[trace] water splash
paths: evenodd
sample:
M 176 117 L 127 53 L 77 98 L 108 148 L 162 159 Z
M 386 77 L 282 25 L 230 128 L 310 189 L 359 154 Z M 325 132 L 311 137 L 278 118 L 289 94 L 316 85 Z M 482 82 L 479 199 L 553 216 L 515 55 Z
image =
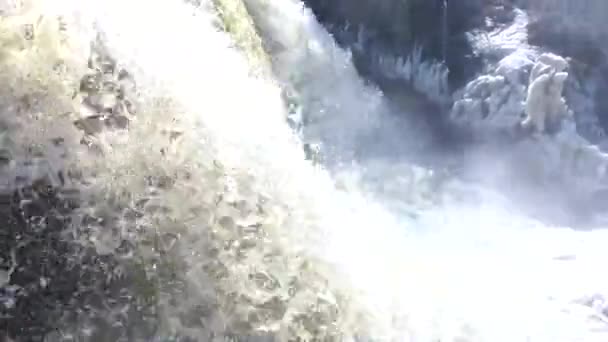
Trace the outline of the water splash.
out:
M 250 63 L 231 44 L 230 37 L 218 30 L 209 2 L 198 9 L 174 0 L 64 2 L 66 12 L 81 20 L 69 27 L 76 41 L 91 39 L 88 25 L 94 23 L 103 35 L 109 52 L 138 80 L 139 112 L 128 130 L 104 132 L 95 137 L 101 155 L 79 150 L 75 133 L 67 147 L 77 150 L 77 167 L 86 181 L 82 189 L 85 204 L 75 217 L 89 212 L 113 222 L 115 229 L 91 229 L 93 244 L 101 253 L 113 255 L 124 240 L 136 245 L 135 252 L 141 260 L 144 276 L 136 279 L 158 281 L 161 287 L 153 291 L 159 306 L 157 340 L 178 336 L 204 340 L 271 335 L 282 341 L 300 339 L 406 341 L 605 341 L 607 333 L 593 330 L 598 313 L 574 302 L 577 298 L 605 292 L 606 277 L 596 270 L 604 264 L 606 233 L 584 233 L 546 227 L 520 216 L 503 201 L 458 182 L 450 182 L 439 193 L 440 201 L 415 210 L 415 216 L 391 213 L 377 198 L 407 206 L 419 183 L 406 187 L 399 177 L 412 167 L 406 163 L 368 164 L 363 171 L 354 164 L 337 177 L 343 190 L 336 189 L 336 179 L 305 161 L 299 142 L 287 126 L 279 87 L 249 74 Z M 275 3 L 248 0 L 253 16 L 266 21 L 269 36 L 281 43 L 299 42 L 300 49 L 287 43 L 286 57 L 276 63 L 287 76 L 306 60 L 301 90 L 311 92 L 303 104 L 319 109 L 318 134 L 348 151 L 356 135 L 332 141 L 331 132 L 341 124 L 366 131 L 367 117 L 382 114 L 382 97 L 357 77 L 344 51 L 318 49 L 310 42 L 333 47 L 329 37 L 298 2 Z M 72 327 L 82 335 L 81 340 L 95 340 L 94 323 Z M 45 96 L 62 98 L 71 93 L 64 85 L 52 84 Z M 49 67 L 49 59 L 29 59 L 24 68 Z M 329 96 L 313 92 L 316 84 L 331 94 L 331 105 L 314 103 Z M 366 190 L 366 185 L 385 185 L 393 181 L 391 197 L 383 189 Z M 8 81 L 28 73 L 6 67 Z M 364 107 L 363 116 L 352 117 L 353 103 Z M 85 59 L 73 52 L 73 66 L 83 65 Z M 370 106 L 356 97 L 363 94 L 373 100 Z M 77 80 L 82 71 L 65 72 Z M 110 319 L 125 314 L 116 309 Z M 313 53 L 309 60 L 299 53 Z M 38 83 L 33 89 L 47 89 Z M 40 48 L 57 51 L 55 46 Z
M 442 3 L 442 45 L 441 43 L 442 49 L 442 56 L 443 62 L 447 64 L 448 55 L 447 48 L 448 50 L 449 34 L 449 17 L 448 0 L 443 0 Z

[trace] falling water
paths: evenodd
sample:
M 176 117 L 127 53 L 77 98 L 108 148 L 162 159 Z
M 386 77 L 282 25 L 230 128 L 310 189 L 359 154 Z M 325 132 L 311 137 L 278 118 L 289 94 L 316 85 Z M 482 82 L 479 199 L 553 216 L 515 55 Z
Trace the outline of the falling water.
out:
M 449 33 L 448 10 L 449 12 L 448 5 L 448 0 L 443 0 L 442 3 L 442 46 L 441 44 L 442 50 L 442 58 L 444 63 L 447 63 L 448 53 L 447 48 L 448 50 Z
M 395 121 L 382 93 L 360 80 L 349 59 L 299 1 L 246 0 L 247 5 L 270 50 L 278 83 L 250 72 L 251 64 L 220 29 L 211 3 L 204 1 L 197 7 L 174 0 L 59 1 L 50 6 L 43 1 L 30 0 L 32 11 L 0 23 L 3 45 L 0 74 L 7 89 L 3 90 L 3 119 L 15 127 L 2 132 L 14 141 L 10 150 L 25 158 L 31 146 L 39 146 L 47 163 L 30 178 L 65 170 L 80 193 L 80 208 L 69 214 L 73 223 L 62 233 L 116 263 L 106 278 L 132 276 L 124 291 L 89 294 L 82 307 L 75 294 L 48 340 L 208 341 L 235 338 L 243 340 L 273 336 L 278 340 L 393 341 L 590 342 L 608 339 L 596 308 L 580 304 L 595 295 L 608 294 L 608 279 L 600 271 L 608 234 L 545 226 L 521 215 L 493 192 L 451 179 L 433 186 L 433 172 L 410 164 L 398 154 L 408 122 Z M 128 129 L 103 131 L 89 138 L 89 148 L 79 143 L 83 135 L 70 124 L 83 113 L 73 93 L 86 70 L 87 45 L 99 33 L 109 54 L 136 80 L 137 115 L 131 118 Z M 305 160 L 299 139 L 288 126 L 280 87 L 291 87 L 306 117 L 304 138 L 328 147 L 326 170 Z M 376 147 L 394 153 L 393 158 L 358 158 L 356 163 L 344 163 L 360 156 L 360 138 L 378 137 Z M 36 40 L 19 40 L 20 21 L 36 23 Z M 61 135 L 66 153 L 53 152 L 49 140 Z M 26 94 L 32 94 L 34 105 L 13 108 Z M 24 172 L 25 166 L 14 161 L 10 180 Z M 154 310 L 142 318 L 135 313 L 151 301 Z M 112 296 L 134 299 L 119 307 Z M 51 24 L 56 17 L 62 17 L 61 29 Z M 41 281 L 51 290 L 60 285 Z

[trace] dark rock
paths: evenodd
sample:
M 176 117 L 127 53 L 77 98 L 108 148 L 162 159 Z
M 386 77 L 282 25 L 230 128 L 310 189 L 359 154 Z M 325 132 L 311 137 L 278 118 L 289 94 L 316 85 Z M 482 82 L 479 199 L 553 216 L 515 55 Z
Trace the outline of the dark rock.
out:
M 604 130 L 604 132 L 608 132 L 608 70 L 608 66 L 604 66 L 597 71 L 599 72 L 595 74 L 597 78 L 595 84 L 593 95 L 593 101 L 596 107 L 596 112 L 601 126 Z
M 344 0 L 306 0 L 305 3 L 313 12 L 319 21 L 326 26 L 330 25 L 340 30 L 345 28 L 355 34 L 363 28 L 378 37 L 386 47 L 397 50 L 410 44 L 412 39 L 410 22 L 411 14 L 408 2 L 390 0 L 386 1 L 359 1 L 355 7 L 351 2 Z
M 129 240 L 121 234 L 117 221 L 122 218 L 120 209 L 100 214 L 91 201 L 83 201 L 80 190 L 89 186 L 79 169 L 53 171 L 47 179 L 16 175 L 10 189 L 0 190 L 0 341 L 28 342 L 91 341 L 152 341 L 159 325 L 156 308 L 156 287 L 148 280 L 158 274 L 148 271 L 136 252 L 138 241 Z M 130 120 L 120 113 L 99 113 L 106 110 L 102 96 L 115 96 L 123 84 L 127 85 L 128 74 L 117 69 L 112 58 L 99 55 L 90 59 L 91 71 L 81 80 L 80 91 L 83 100 L 83 107 L 97 105 L 105 108 L 88 108 L 88 116 L 73 123 L 88 134 L 96 134 L 107 128 L 126 128 Z M 10 149 L 0 150 L 0 167 L 18 157 L 18 169 L 36 167 L 36 161 L 46 159 L 43 151 L 27 150 L 25 154 L 15 156 Z M 65 139 L 58 137 L 48 141 L 49 146 L 65 149 Z M 124 91 L 120 103 L 132 101 L 129 93 Z M 34 100 L 24 95 L 22 101 L 28 108 Z M 83 142 L 94 140 L 90 136 L 84 135 Z M 103 248 L 106 241 L 98 242 L 107 237 L 109 248 Z M 123 79 L 119 87 L 117 79 Z
M 0 194 L 0 273 L 9 275 L 8 279 L 0 278 L 0 333 L 5 333 L 15 341 L 66 341 L 65 337 L 58 339 L 48 338 L 60 330 L 80 341 L 119 341 L 146 340 L 142 335 L 152 336 L 156 328 L 153 307 L 144 305 L 141 297 L 133 293 L 133 284 L 140 284 L 142 275 L 137 272 L 139 268 L 119 258 L 124 255 L 131 255 L 133 247 L 125 242 L 111 255 L 100 255 L 81 238 L 87 236 L 87 222 L 99 222 L 94 217 L 83 218 L 81 222 L 74 222 L 74 212 L 78 207 L 78 194 L 68 194 L 69 189 L 62 190 L 51 187 L 49 182 L 41 179 L 28 186 L 17 189 L 13 192 Z
M 571 107 L 577 121 L 577 129 L 580 134 L 594 144 L 603 144 L 608 127 L 608 99 L 605 95 L 608 91 L 608 56 L 604 47 L 603 38 L 598 38 L 597 30 L 584 23 L 564 20 L 562 15 L 549 12 L 544 15 L 537 14 L 534 21 L 528 25 L 529 39 L 530 43 L 569 58 L 572 77 L 567 81 L 564 92 L 564 96 Z
M 563 20 L 563 14 L 552 14 L 539 17 L 529 23 L 528 28 L 528 40 L 530 44 L 542 47 L 564 57 L 570 57 L 576 60 L 580 67 L 586 67 L 605 63 L 606 55 L 599 41 L 591 34 L 594 29 L 585 25 L 573 24 L 572 22 Z
M 89 117 L 75 121 L 74 124 L 78 129 L 82 130 L 89 135 L 96 134 L 100 133 L 103 129 L 104 121 L 105 121 L 105 117 L 101 115 L 94 115 Z
M 513 19 L 513 5 L 511 0 L 495 0 L 491 1 L 475 0 L 444 1 L 440 0 L 413 0 L 409 1 L 385 0 L 380 4 L 376 1 L 359 1 L 356 6 L 345 0 L 305 0 L 320 22 L 330 29 L 335 36 L 338 43 L 344 46 L 352 46 L 358 41 L 363 30 L 371 42 L 360 53 L 368 53 L 370 48 L 395 56 L 406 57 L 416 45 L 422 47 L 426 58 L 445 62 L 449 70 L 449 83 L 452 90 L 459 88 L 469 80 L 480 70 L 482 62 L 480 57 L 475 54 L 466 35 L 468 31 L 475 29 L 488 29 L 487 17 L 491 18 L 490 23 L 506 23 Z M 365 57 L 358 56 L 355 50 L 354 55 L 356 66 L 364 76 L 368 76 L 366 72 Z M 444 12 L 444 3 L 449 7 Z
M 608 131 L 608 101 L 605 95 L 608 91 L 608 51 L 605 47 L 605 42 L 608 37 L 608 26 L 605 22 L 604 15 L 608 7 L 605 1 L 586 1 L 575 2 L 560 0 L 544 0 L 540 1 L 519 1 L 528 8 L 533 19 L 527 27 L 529 43 L 537 46 L 544 50 L 548 50 L 570 59 L 570 72 L 571 76 L 566 83 L 564 95 L 575 116 L 578 132 L 592 143 L 596 144 L 605 145 L 605 136 Z
M 119 129 L 124 129 L 128 128 L 129 123 L 129 119 L 126 116 L 122 115 L 116 115 L 109 117 L 107 121 L 106 119 L 106 124 L 110 127 L 116 128 Z

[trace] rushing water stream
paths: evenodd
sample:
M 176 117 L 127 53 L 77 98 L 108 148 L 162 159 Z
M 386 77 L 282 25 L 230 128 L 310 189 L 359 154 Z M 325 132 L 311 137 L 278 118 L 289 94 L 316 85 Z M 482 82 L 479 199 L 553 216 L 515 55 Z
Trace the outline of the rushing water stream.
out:
M 25 287 L 28 242 L 18 237 L 0 259 L 9 268 L 0 271 L 0 330 L 16 341 L 298 341 L 525 342 L 606 342 L 608 333 L 603 295 L 608 295 L 608 275 L 602 270 L 608 259 L 608 233 L 549 226 L 528 218 L 496 193 L 412 164 L 411 153 L 434 153 L 426 126 L 399 116 L 389 97 L 359 77 L 349 57 L 298 0 L 243 0 L 270 53 L 274 78 L 251 72 L 251 64 L 220 28 L 210 0 L 195 6 L 175 0 L 63 0 L 52 3 L 29 0 L 30 10 L 8 1 L 0 2 L 6 9 L 0 20 L 1 137 L 9 160 L 2 168 L 2 185 L 7 192 L 43 177 L 55 187 L 76 189 L 78 205 L 62 214 L 67 217 L 58 236 L 76 245 L 72 265 L 88 265 L 67 295 L 48 303 L 47 331 L 34 332 L 16 318 L 30 293 L 42 293 L 42 298 L 67 287 L 49 275 Z M 136 88 L 130 95 L 138 113 L 129 116 L 128 129 L 103 129 L 86 137 L 71 123 L 88 115 L 77 94 L 91 51 L 88 44 L 100 35 L 105 52 L 116 60 L 115 71 Z M 299 106 L 301 137 L 288 126 L 281 88 L 291 91 Z M 319 165 L 306 160 L 301 141 L 321 148 Z M 23 27 L 32 29 L 33 37 L 24 38 Z M 52 227 L 47 219 L 40 229 Z

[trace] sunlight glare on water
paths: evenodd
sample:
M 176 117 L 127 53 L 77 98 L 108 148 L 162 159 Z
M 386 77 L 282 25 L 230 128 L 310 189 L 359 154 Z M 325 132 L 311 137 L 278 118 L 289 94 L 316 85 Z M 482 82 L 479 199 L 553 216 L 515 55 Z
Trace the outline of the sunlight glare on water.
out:
M 343 329 L 344 339 L 357 334 L 381 341 L 428 342 L 604 342 L 608 340 L 607 330 L 594 330 L 602 318 L 589 307 L 575 303 L 593 295 L 608 295 L 608 276 L 602 270 L 607 261 L 608 234 L 602 231 L 578 232 L 567 228 L 549 227 L 523 217 L 492 198 L 481 196 L 478 203 L 457 204 L 450 200 L 418 212 L 415 218 L 398 215 L 383 206 L 376 196 L 363 190 L 365 184 L 354 182 L 346 189 L 338 190 L 329 173 L 305 160 L 300 144 L 287 125 L 279 87 L 270 80 L 250 76 L 248 62 L 230 43 L 229 36 L 217 30 L 209 2 L 196 9 L 177 0 L 128 0 L 80 1 L 64 0 L 60 10 L 77 14 L 84 39 L 91 39 L 88 25 L 94 23 L 103 35 L 112 54 L 135 75 L 145 111 L 135 120 L 126 136 L 107 134 L 108 153 L 102 161 L 81 162 L 98 168 L 98 188 L 115 193 L 128 192 L 137 200 L 142 175 L 188 170 L 190 177 L 160 200 L 175 213 L 165 221 L 185 226 L 184 234 L 195 242 L 179 256 L 189 259 L 191 288 L 221 296 L 224 286 L 255 298 L 268 295 L 251 285 L 247 277 L 249 269 L 259 269 L 279 278 L 298 273 L 301 260 L 307 258 L 315 268 L 300 284 L 328 302 L 343 300 L 351 304 L 340 311 L 336 329 Z M 206 222 L 222 215 L 214 212 L 194 217 L 185 207 L 192 204 L 209 205 L 211 193 L 226 188 L 225 197 L 240 196 L 248 203 L 260 198 L 266 217 L 245 217 L 251 220 L 259 219 L 267 230 L 262 248 L 284 253 L 271 262 L 257 256 L 229 267 L 230 278 L 209 290 L 197 267 L 208 261 L 195 253 L 207 246 Z M 303 83 L 302 90 L 322 84 L 327 94 L 310 93 L 311 98 L 330 95 L 335 108 L 348 108 L 360 92 L 372 100 L 371 109 L 383 100 L 378 92 L 366 88 L 355 73 L 338 76 L 336 91 L 322 81 L 321 68 L 311 70 L 310 84 Z M 270 8 L 257 8 L 257 20 L 272 12 L 273 25 L 283 27 L 309 46 L 329 38 L 321 28 L 301 31 L 298 25 L 315 20 L 294 1 Z M 166 159 L 156 158 L 161 129 L 172 126 L 184 131 L 183 143 L 168 150 Z M 341 111 L 337 122 L 329 119 L 321 138 L 342 122 L 365 130 L 350 111 Z M 300 303 L 290 302 L 286 317 L 308 308 L 306 298 Z M 346 58 L 321 60 L 342 73 Z M 300 60 L 284 57 L 282 70 L 298 69 Z M 214 162 L 223 164 L 225 175 L 211 177 Z M 279 332 L 288 319 L 278 318 L 279 324 L 261 328 Z M 378 181 L 383 182 L 399 175 L 391 174 L 389 165 Z M 263 1 L 247 0 L 248 6 L 271 6 Z M 232 208 L 220 207 L 236 220 L 241 219 Z M 355 167 L 347 171 L 356 174 L 362 171 Z M 222 309 L 242 304 L 229 302 Z M 402 198 L 410 195 L 405 188 Z M 161 96 L 168 100 L 155 102 Z

